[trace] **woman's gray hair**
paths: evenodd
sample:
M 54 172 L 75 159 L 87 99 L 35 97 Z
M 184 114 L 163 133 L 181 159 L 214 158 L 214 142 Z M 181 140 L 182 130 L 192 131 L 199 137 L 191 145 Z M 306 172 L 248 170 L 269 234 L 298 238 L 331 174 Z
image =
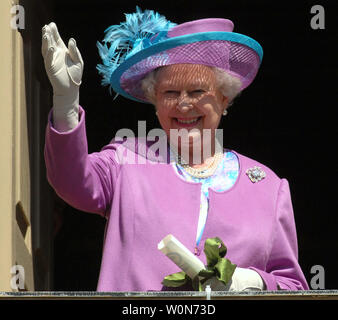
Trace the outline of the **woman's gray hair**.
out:
M 229 103 L 229 107 L 232 103 L 236 96 L 238 96 L 241 90 L 242 83 L 240 79 L 231 75 L 225 71 L 219 68 L 215 67 L 209 67 L 214 71 L 216 78 L 217 84 L 219 89 L 224 96 L 228 97 Z M 156 99 L 155 91 L 156 81 L 156 73 L 161 68 L 157 68 L 148 74 L 141 82 L 141 86 L 145 96 L 149 102 L 155 105 Z

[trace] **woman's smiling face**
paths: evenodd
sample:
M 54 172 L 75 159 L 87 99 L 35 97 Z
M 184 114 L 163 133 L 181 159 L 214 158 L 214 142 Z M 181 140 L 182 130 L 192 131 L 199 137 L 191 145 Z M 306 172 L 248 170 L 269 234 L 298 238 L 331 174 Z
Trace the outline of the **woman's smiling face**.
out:
M 193 137 L 197 135 L 203 136 L 203 129 L 211 129 L 212 136 L 219 124 L 222 114 L 228 103 L 228 99 L 222 95 L 218 88 L 215 74 L 213 70 L 208 66 L 192 64 L 177 64 L 160 68 L 156 74 L 155 97 L 155 103 L 159 122 L 169 138 L 171 129 L 186 129 L 189 133 L 189 137 Z

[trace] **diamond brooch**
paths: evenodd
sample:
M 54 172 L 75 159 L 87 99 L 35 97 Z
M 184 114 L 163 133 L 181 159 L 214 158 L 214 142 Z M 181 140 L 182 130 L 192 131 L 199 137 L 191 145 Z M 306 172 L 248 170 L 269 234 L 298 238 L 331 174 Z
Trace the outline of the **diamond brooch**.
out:
M 246 173 L 251 181 L 254 183 L 258 182 L 266 177 L 266 173 L 259 167 L 255 166 L 252 168 L 250 168 L 246 170 Z

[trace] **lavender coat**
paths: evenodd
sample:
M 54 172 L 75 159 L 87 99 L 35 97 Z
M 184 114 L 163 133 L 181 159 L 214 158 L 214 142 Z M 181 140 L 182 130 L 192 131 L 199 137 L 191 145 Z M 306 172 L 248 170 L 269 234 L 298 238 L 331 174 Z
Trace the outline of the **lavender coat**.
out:
M 167 234 L 172 234 L 190 250 L 194 250 L 200 203 L 201 184 L 184 181 L 177 176 L 170 164 L 120 164 L 116 156 L 117 143 L 112 143 L 103 148 L 100 152 L 88 154 L 85 127 L 85 112 L 81 108 L 79 125 L 69 132 L 61 133 L 53 129 L 50 118 L 46 132 L 45 158 L 48 180 L 60 197 L 77 209 L 88 212 L 98 213 L 107 219 L 103 252 L 97 291 L 132 291 L 163 290 L 161 282 L 166 275 L 180 271 L 176 265 L 158 251 L 157 245 Z M 201 241 L 201 247 L 207 238 L 219 236 L 228 248 L 227 257 L 241 268 L 250 268 L 258 272 L 264 280 L 267 290 L 307 290 L 308 286 L 298 263 L 297 237 L 289 188 L 287 180 L 281 179 L 266 166 L 235 152 L 240 160 L 240 173 L 235 185 L 225 192 L 210 191 L 208 220 Z M 253 166 L 259 166 L 266 172 L 266 178 L 256 183 L 251 182 L 245 172 Z M 206 264 L 204 252 L 198 257 Z

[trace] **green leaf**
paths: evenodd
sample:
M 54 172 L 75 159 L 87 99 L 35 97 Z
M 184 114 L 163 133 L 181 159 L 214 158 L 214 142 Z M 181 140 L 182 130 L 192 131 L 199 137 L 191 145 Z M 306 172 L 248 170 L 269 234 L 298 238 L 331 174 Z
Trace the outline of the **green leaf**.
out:
M 213 269 L 205 269 L 201 270 L 198 274 L 199 276 L 207 279 L 215 275 L 215 270 Z
M 193 280 L 192 278 L 192 288 L 196 291 L 202 291 L 202 286 L 200 282 L 200 280 L 198 276 L 195 276 Z
M 167 287 L 179 287 L 184 285 L 190 279 L 186 274 L 184 271 L 176 273 L 166 276 L 162 282 L 163 285 Z
M 209 238 L 205 241 L 204 252 L 206 256 L 207 260 L 207 265 L 208 267 L 212 267 L 216 264 L 217 264 L 218 260 L 220 257 L 224 257 L 226 254 L 227 249 L 221 239 L 217 237 L 213 238 Z
M 236 265 L 231 263 L 231 261 L 225 258 L 220 258 L 218 262 L 215 266 L 217 276 L 216 274 L 216 276 L 219 281 L 222 281 L 225 285 L 229 282 L 232 277 L 235 270 L 237 266 Z

